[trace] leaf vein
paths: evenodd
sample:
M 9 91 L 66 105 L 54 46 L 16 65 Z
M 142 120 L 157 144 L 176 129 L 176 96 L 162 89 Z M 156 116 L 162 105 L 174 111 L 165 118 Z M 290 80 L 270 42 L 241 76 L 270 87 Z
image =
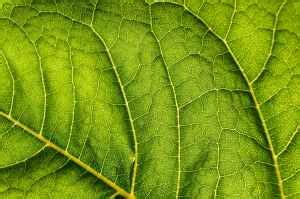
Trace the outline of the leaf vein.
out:
M 176 119 L 177 139 L 178 143 L 177 148 L 177 171 L 176 190 L 176 198 L 180 197 L 179 194 L 180 194 L 181 168 L 181 135 L 180 116 L 180 109 L 174 84 L 168 67 L 163 53 L 160 41 L 154 31 L 152 21 L 152 9 L 150 4 L 149 6 L 150 20 L 150 24 L 151 32 L 155 39 L 158 45 L 161 56 L 165 70 L 167 74 L 168 80 L 170 84 L 172 91 L 172 93 L 174 100 L 176 111 Z
M 47 147 L 51 148 L 59 153 L 72 161 L 76 164 L 84 169 L 102 181 L 107 185 L 116 190 L 121 195 L 126 198 L 132 198 L 132 195 L 117 185 L 117 184 L 101 174 L 91 167 L 76 157 L 71 154 L 67 151 L 49 140 L 39 133 L 35 132 L 34 130 L 15 119 L 10 116 L 4 112 L 0 111 L 0 116 L 4 117 L 5 118 L 9 121 L 13 123 L 16 127 L 18 127 L 22 129 L 29 134 L 40 141 L 46 145 L 43 147 Z
M 283 187 L 283 182 L 279 166 L 278 158 L 275 153 L 275 151 L 273 145 L 271 136 L 262 112 L 258 101 L 251 83 L 248 78 L 243 68 L 239 62 L 237 58 L 230 47 L 227 41 L 223 38 L 209 26 L 203 18 L 195 14 L 187 7 L 178 3 L 172 2 L 164 2 L 166 3 L 176 5 L 183 8 L 189 13 L 201 22 L 204 26 L 208 28 L 209 31 L 223 43 L 240 71 L 243 78 L 249 89 L 250 95 L 252 99 L 260 121 L 268 144 L 270 149 L 271 155 L 274 165 L 275 172 L 277 180 L 277 183 L 281 199 L 285 199 L 286 197 Z
M 15 78 L 13 74 L 12 69 L 3 51 L 1 49 L 0 53 L 4 59 L 6 65 L 11 78 L 12 88 L 12 93 L 10 105 L 9 114 L 10 116 L 12 113 L 13 107 L 15 95 Z
M 269 51 L 266 59 L 264 63 L 262 68 L 255 78 L 250 82 L 252 84 L 260 78 L 262 74 L 266 69 L 267 64 L 269 63 L 270 59 L 272 56 L 273 49 L 274 49 L 276 33 L 277 29 L 279 16 L 283 8 L 287 2 L 287 0 L 284 0 L 282 4 L 280 6 L 275 15 L 275 18 L 272 31 L 272 37 Z
M 89 25 L 90 28 L 97 37 L 101 42 L 103 45 L 108 56 L 109 60 L 112 65 L 112 66 L 115 76 L 116 77 L 121 91 L 123 99 L 125 103 L 126 110 L 129 118 L 130 126 L 132 131 L 134 144 L 134 150 L 135 156 L 133 170 L 131 185 L 131 193 L 132 197 L 134 196 L 135 186 L 137 173 L 138 165 L 138 145 L 137 136 L 131 111 L 125 90 L 125 88 L 117 68 L 112 57 L 112 55 L 105 41 L 100 34 L 96 31 L 92 24 L 90 27 Z

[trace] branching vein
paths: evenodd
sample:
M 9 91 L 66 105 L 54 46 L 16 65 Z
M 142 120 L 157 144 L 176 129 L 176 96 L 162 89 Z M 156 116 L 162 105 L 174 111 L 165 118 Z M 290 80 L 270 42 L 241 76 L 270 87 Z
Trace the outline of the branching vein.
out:
M 168 3 L 183 7 L 184 9 L 196 18 L 203 24 L 207 27 L 209 31 L 223 43 L 240 71 L 247 85 L 253 102 L 263 129 L 265 137 L 266 137 L 268 145 L 270 149 L 271 155 L 273 162 L 276 176 L 278 183 L 278 187 L 281 199 L 285 199 L 286 197 L 283 186 L 283 181 L 281 175 L 280 168 L 278 160 L 278 156 L 276 155 L 271 136 L 265 120 L 259 103 L 256 97 L 252 84 L 242 66 L 230 47 L 227 41 L 223 38 L 208 25 L 204 19 L 197 15 L 192 12 L 189 8 L 178 3 L 170 2 L 168 2 Z M 277 11 L 278 15 L 280 11 L 287 1 L 285 0 L 280 7 L 278 13 Z
M 69 50 L 69 60 L 71 67 L 71 74 L 72 92 L 72 97 L 73 101 L 72 108 L 72 118 L 70 127 L 69 132 L 69 136 L 66 148 L 67 151 L 69 147 L 72 137 L 73 130 L 74 126 L 76 103 L 76 89 L 74 79 L 74 66 L 72 58 L 72 49 L 68 41 L 67 43 Z M 69 41 L 69 31 L 68 33 L 68 39 Z
M 150 20 L 151 20 L 150 24 L 151 28 L 151 31 L 158 45 L 163 62 L 164 67 L 167 74 L 168 80 L 170 84 L 172 91 L 173 96 L 176 110 L 176 119 L 177 139 L 178 143 L 177 148 L 177 172 L 176 191 L 176 198 L 180 197 L 179 194 L 180 190 L 181 176 L 181 136 L 180 117 L 180 108 L 178 102 L 177 95 L 175 90 L 175 86 L 171 76 L 166 62 L 164 56 L 160 42 L 158 38 L 153 29 L 152 22 L 152 15 L 151 6 L 149 6 Z
M 122 81 L 120 76 L 109 49 L 101 35 L 95 30 L 93 26 L 90 26 L 90 27 L 94 33 L 100 40 L 104 47 L 108 56 L 110 62 L 112 66 L 114 73 L 119 85 L 125 105 L 129 120 L 131 129 L 133 135 L 134 147 L 135 156 L 134 161 L 133 171 L 131 185 L 131 197 L 134 197 L 134 195 L 136 180 L 138 165 L 138 144 L 136 132 L 132 115 L 131 110 L 129 106 L 129 102 L 125 91 L 124 85 Z
M 5 55 L 1 50 L 0 53 L 2 56 L 4 60 L 10 75 L 12 84 L 12 93 L 11 97 L 10 106 L 9 115 L 13 114 L 12 113 L 14 103 L 15 93 L 15 80 L 12 70 L 8 61 Z
M 274 48 L 276 32 L 277 29 L 279 16 L 283 8 L 287 2 L 287 0 L 284 0 L 282 4 L 280 6 L 278 10 L 275 15 L 275 18 L 272 31 L 272 36 L 271 43 L 270 47 L 269 52 L 263 66 L 258 74 L 251 82 L 252 85 L 262 74 L 266 69 L 266 67 L 269 61 L 272 56 L 272 53 Z
M 126 198 L 132 199 L 132 195 L 117 185 L 117 184 L 101 174 L 91 167 L 85 163 L 83 162 L 78 158 L 74 156 L 59 146 L 53 143 L 49 140 L 39 133 L 34 131 L 34 130 L 15 119 L 13 118 L 9 115 L 1 111 L 0 112 L 0 116 L 4 117 L 15 125 L 15 127 L 18 127 L 22 129 L 27 133 L 34 137 L 44 144 L 45 144 L 45 147 L 48 147 L 56 151 L 67 158 L 74 162 L 76 164 L 84 169 L 96 177 L 110 187 L 114 189 L 121 195 Z

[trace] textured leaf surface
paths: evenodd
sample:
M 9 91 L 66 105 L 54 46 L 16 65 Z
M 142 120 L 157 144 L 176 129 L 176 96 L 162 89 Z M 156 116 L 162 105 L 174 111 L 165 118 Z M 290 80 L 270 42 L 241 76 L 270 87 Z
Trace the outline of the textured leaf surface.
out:
M 52 0 L 0 0 L 0 198 L 107 198 L 111 197 L 150 198 L 300 198 L 300 139 L 298 135 L 300 118 L 300 2 L 296 0 L 265 0 L 261 1 L 247 0 L 172 0 L 165 2 L 154 0 Z

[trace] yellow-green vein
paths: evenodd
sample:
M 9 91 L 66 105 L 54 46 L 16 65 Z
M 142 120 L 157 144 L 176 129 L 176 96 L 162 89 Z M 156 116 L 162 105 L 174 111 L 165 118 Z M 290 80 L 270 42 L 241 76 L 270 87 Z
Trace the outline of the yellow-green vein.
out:
M 133 198 L 134 196 L 135 187 L 137 174 L 138 164 L 138 145 L 137 136 L 131 111 L 125 90 L 124 85 L 122 81 L 116 66 L 116 64 L 115 64 L 109 49 L 105 41 L 99 33 L 95 30 L 93 26 L 89 26 L 94 33 L 96 35 L 103 45 L 108 56 L 110 62 L 112 66 L 114 73 L 119 85 L 122 95 L 125 105 L 129 120 L 133 138 L 134 144 L 134 161 L 132 177 L 131 184 L 131 194 Z
M 74 156 L 67 151 L 62 148 L 49 140 L 39 133 L 34 131 L 34 130 L 24 124 L 13 118 L 9 115 L 1 111 L 0 110 L 0 115 L 8 120 L 13 123 L 15 127 L 18 127 L 22 129 L 29 134 L 37 139 L 44 144 L 45 144 L 45 147 L 48 147 L 54 150 L 72 161 L 76 164 L 84 169 L 106 184 L 107 185 L 115 190 L 122 196 L 129 199 L 134 199 L 135 197 L 130 193 L 129 193 L 122 188 L 117 185 L 117 184 L 101 174 L 91 167 L 85 163 L 83 162 L 78 158 Z
M 175 86 L 174 84 L 164 56 L 160 42 L 158 38 L 153 29 L 152 21 L 152 17 L 151 4 L 149 7 L 150 19 L 150 23 L 151 31 L 156 41 L 157 42 L 161 57 L 162 57 L 164 67 L 167 74 L 167 77 L 171 87 L 173 97 L 176 110 L 176 119 L 177 139 L 177 143 L 178 141 L 177 148 L 177 170 L 176 189 L 176 193 L 175 197 L 178 198 L 180 193 L 181 173 L 181 136 L 180 117 L 180 107 L 178 103 L 177 95 L 175 90 Z
M 279 166 L 278 157 L 275 152 L 270 133 L 265 120 L 259 103 L 256 97 L 252 84 L 241 65 L 229 45 L 226 39 L 223 38 L 208 25 L 204 19 L 197 15 L 186 6 L 178 3 L 172 2 L 167 2 L 167 3 L 175 5 L 182 7 L 189 13 L 196 18 L 216 37 L 223 43 L 228 51 L 228 52 L 233 59 L 234 62 L 240 71 L 248 87 L 249 91 L 260 121 L 267 141 L 273 162 L 278 185 L 279 193 L 281 198 L 284 199 L 286 198 L 284 191 L 282 178 Z M 279 13 L 282 9 L 286 2 L 287 1 L 283 1 L 276 15 L 279 15 Z

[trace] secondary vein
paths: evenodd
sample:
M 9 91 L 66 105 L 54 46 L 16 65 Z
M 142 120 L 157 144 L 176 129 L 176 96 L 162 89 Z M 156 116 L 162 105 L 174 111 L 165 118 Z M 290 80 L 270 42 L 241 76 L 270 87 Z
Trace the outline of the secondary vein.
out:
M 13 74 L 12 70 L 6 57 L 4 53 L 2 52 L 4 51 L 0 51 L 0 56 L 1 54 L 3 58 L 7 67 L 9 73 L 11 78 L 12 88 L 12 93 L 10 105 L 9 115 L 11 115 L 13 109 L 15 94 L 15 78 Z
M 251 82 L 251 84 L 252 84 L 259 79 L 262 74 L 266 69 L 266 67 L 270 59 L 271 58 L 275 43 L 276 30 L 277 30 L 279 16 L 283 8 L 287 2 L 287 0 L 284 0 L 282 4 L 280 6 L 275 15 L 275 18 L 272 30 L 272 36 L 271 43 L 270 47 L 269 52 L 265 61 L 263 65 L 263 66 L 260 71 L 257 75 Z
M 74 156 L 67 151 L 62 148 L 49 140 L 46 138 L 41 134 L 36 132 L 32 129 L 24 124 L 15 119 L 9 115 L 1 111 L 0 112 L 0 116 L 1 116 L 5 118 L 11 122 L 17 127 L 21 128 L 22 129 L 29 134 L 37 139 L 41 142 L 45 144 L 45 147 L 47 147 L 51 148 L 72 161 L 76 164 L 84 169 L 106 184 L 107 185 L 115 190 L 122 196 L 129 199 L 133 199 L 132 195 L 119 186 L 114 182 L 109 179 L 85 163 L 83 162 L 78 158 Z
M 129 106 L 129 102 L 125 91 L 124 85 L 122 81 L 116 66 L 116 64 L 115 64 L 109 49 L 105 41 L 99 33 L 95 30 L 93 26 L 90 26 L 91 29 L 101 42 L 103 45 L 107 54 L 116 78 L 121 91 L 122 95 L 125 105 L 129 120 L 132 133 L 133 137 L 134 145 L 134 153 L 135 153 L 134 157 L 134 161 L 132 177 L 131 186 L 131 194 L 133 198 L 134 196 L 135 187 L 137 174 L 138 164 L 138 145 L 137 136 L 132 115 L 131 110 Z
M 43 12 L 39 12 L 39 14 L 44 13 L 54 13 L 60 15 L 73 22 L 75 22 L 90 28 L 95 35 L 101 42 L 103 45 L 108 56 L 109 60 L 112 65 L 113 70 L 118 82 L 125 104 L 126 110 L 128 114 L 129 119 L 133 137 L 134 145 L 134 151 L 135 155 L 134 162 L 132 179 L 131 184 L 131 191 L 129 195 L 125 196 L 124 195 L 120 193 L 120 195 L 122 195 L 127 198 L 134 199 L 135 197 L 134 192 L 135 188 L 136 180 L 138 165 L 138 144 L 136 132 L 133 122 L 134 121 L 132 115 L 129 105 L 129 102 L 124 88 L 124 84 L 122 82 L 118 71 L 114 62 L 111 54 L 109 49 L 101 35 L 95 30 L 93 26 L 92 21 L 91 24 L 86 24 L 74 19 L 67 16 L 57 11 L 45 11 Z M 92 11 L 95 12 L 95 11 L 96 10 Z M 98 2 L 96 5 L 97 6 Z M 95 14 L 94 12 L 93 15 Z M 0 114 L 1 116 L 1 111 Z M 127 193 L 125 190 L 124 191 Z
M 278 187 L 281 199 L 285 199 L 286 197 L 283 187 L 283 182 L 280 170 L 278 159 L 278 157 L 275 152 L 270 133 L 265 120 L 258 101 L 255 94 L 252 84 L 245 72 L 234 53 L 233 52 L 228 44 L 227 40 L 223 38 L 210 27 L 203 18 L 193 13 L 187 6 L 172 2 L 168 2 L 168 3 L 182 7 L 189 13 L 196 18 L 216 37 L 223 43 L 240 71 L 247 85 L 253 102 L 263 129 L 266 138 L 271 154 L 271 155 L 274 165 L 275 172 L 278 183 Z M 279 10 L 283 10 L 282 9 L 285 4 L 287 0 L 285 0 L 280 7 Z
M 68 53 L 70 65 L 71 65 L 71 74 L 72 92 L 72 118 L 70 127 L 69 132 L 69 136 L 67 144 L 66 150 L 68 150 L 71 142 L 73 131 L 75 120 L 76 101 L 76 90 L 74 76 L 75 70 L 72 57 L 72 48 L 70 44 L 69 45 L 70 30 L 69 30 L 67 38 L 67 43 L 69 51 Z
M 152 17 L 151 4 L 149 7 L 150 19 L 150 23 L 151 31 L 158 45 L 159 49 L 163 62 L 164 67 L 167 74 L 168 80 L 170 84 L 172 91 L 173 99 L 174 97 L 174 102 L 176 110 L 176 119 L 177 139 L 178 143 L 177 148 L 177 170 L 176 189 L 176 198 L 178 198 L 180 193 L 181 173 L 181 136 L 180 117 L 180 107 L 178 102 L 177 95 L 175 90 L 175 86 L 173 82 L 172 78 L 165 59 L 164 56 L 160 42 L 158 38 L 153 29 L 152 21 Z

